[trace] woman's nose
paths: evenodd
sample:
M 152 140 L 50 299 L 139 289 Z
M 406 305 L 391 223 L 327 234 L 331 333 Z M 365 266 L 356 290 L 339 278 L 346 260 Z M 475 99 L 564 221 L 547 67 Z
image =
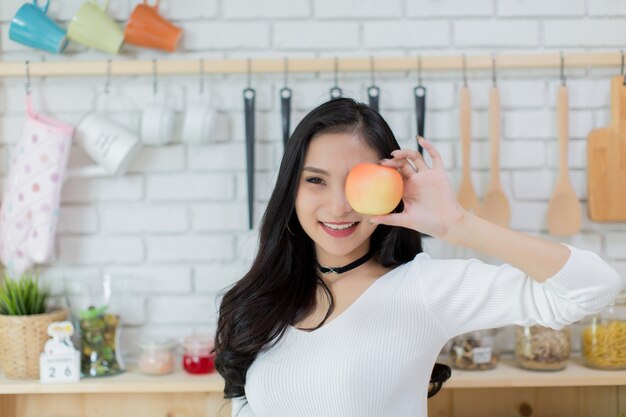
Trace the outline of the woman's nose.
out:
M 350 206 L 346 197 L 344 188 L 342 187 L 335 190 L 332 195 L 330 203 L 331 209 L 331 213 L 335 216 L 339 217 L 348 213 L 352 210 L 351 206 Z

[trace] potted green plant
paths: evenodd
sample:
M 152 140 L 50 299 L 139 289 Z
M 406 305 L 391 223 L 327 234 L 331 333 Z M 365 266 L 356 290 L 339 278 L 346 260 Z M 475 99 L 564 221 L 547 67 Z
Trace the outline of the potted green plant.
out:
M 35 273 L 28 271 L 18 278 L 14 278 L 5 273 L 3 282 L 0 286 L 0 364 L 6 377 L 12 379 L 39 379 L 39 357 L 48 338 L 47 331 L 48 325 L 53 322 L 65 320 L 67 316 L 67 310 L 46 311 L 46 303 L 50 294 L 50 289 L 40 284 L 38 277 Z

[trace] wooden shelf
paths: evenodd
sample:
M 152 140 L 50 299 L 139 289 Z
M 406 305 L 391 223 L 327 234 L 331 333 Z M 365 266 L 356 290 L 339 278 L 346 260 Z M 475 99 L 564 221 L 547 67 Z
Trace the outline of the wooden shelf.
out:
M 531 371 L 518 368 L 512 359 L 503 359 L 493 370 L 477 371 L 465 371 L 452 369 L 452 378 L 445 384 L 444 388 L 487 388 L 552 387 L 601 386 L 626 386 L 626 370 L 598 370 L 584 366 L 581 358 L 577 357 L 571 359 L 566 369 L 559 371 Z
M 78 60 L 55 55 L 54 60 L 42 62 L 32 62 L 28 63 L 30 76 L 60 77 L 71 76 L 82 76 L 153 75 L 155 62 L 147 59 L 139 60 L 117 57 L 112 60 Z M 374 66 L 376 72 L 397 71 L 416 71 L 418 66 L 418 56 L 398 56 L 394 57 L 347 57 L 295 58 L 287 60 L 288 73 L 339 72 L 371 72 Z M 266 59 L 256 58 L 250 59 L 204 60 L 203 73 L 208 74 L 285 73 L 285 58 Z M 425 55 L 420 57 L 422 70 L 461 70 L 464 66 L 468 70 L 491 70 L 494 57 L 490 55 L 446 55 L 436 56 Z M 532 53 L 496 55 L 497 69 L 559 68 L 561 64 L 561 56 L 557 51 Z M 564 54 L 564 64 L 566 68 L 596 66 L 620 68 L 621 54 L 618 49 L 598 52 L 569 52 Z M 165 58 L 157 61 L 159 75 L 197 75 L 200 70 L 200 59 L 175 59 Z M 26 75 L 26 62 L 0 61 L 0 77 L 22 77 Z
M 212 393 L 221 394 L 224 383 L 220 375 L 216 373 L 200 376 L 189 375 L 180 369 L 173 374 L 162 376 L 146 376 L 131 368 L 125 373 L 115 376 L 100 378 L 86 378 L 75 384 L 41 384 L 36 380 L 10 380 L 0 375 L 0 394 L 32 394 L 137 393 Z M 445 389 L 484 388 L 554 387 L 599 386 L 626 386 L 626 370 L 614 371 L 595 370 L 584 366 L 580 358 L 573 358 L 564 371 L 545 372 L 531 371 L 518 368 L 511 359 L 503 359 L 495 369 L 486 371 L 471 371 L 453 370 L 452 378 L 444 385 Z
M 95 394 L 114 393 L 219 393 L 223 391 L 224 383 L 222 377 L 215 372 L 208 375 L 190 375 L 180 368 L 171 374 L 156 376 L 143 375 L 133 368 L 129 368 L 126 372 L 113 376 L 97 378 L 84 378 L 78 383 L 56 384 L 42 384 L 37 380 L 12 380 L 0 375 L 0 394 L 80 394 L 91 393 Z

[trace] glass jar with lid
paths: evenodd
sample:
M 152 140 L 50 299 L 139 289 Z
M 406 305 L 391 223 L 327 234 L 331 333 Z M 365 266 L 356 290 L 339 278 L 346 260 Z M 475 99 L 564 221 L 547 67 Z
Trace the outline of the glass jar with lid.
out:
M 183 346 L 184 350 L 183 363 L 183 367 L 189 374 L 207 374 L 213 372 L 215 368 L 215 353 L 212 353 L 214 345 L 214 338 L 207 335 L 198 335 L 194 334 L 185 338 Z
M 583 326 L 581 343 L 583 356 L 586 365 L 595 368 L 614 370 L 621 369 L 626 369 L 626 293 L 623 293 L 599 313 L 585 318 L 582 322 Z
M 497 339 L 498 329 L 490 329 L 471 332 L 456 337 L 452 339 L 450 351 L 450 358 L 451 364 L 455 369 L 470 370 L 485 370 L 495 368 L 499 360 L 500 354 L 500 347 Z
M 138 367 L 141 372 L 148 375 L 162 375 L 171 373 L 174 369 L 175 360 L 175 356 L 174 352 L 177 344 L 173 339 L 144 339 L 138 344 L 141 351 L 138 361 Z
M 571 352 L 571 336 L 569 327 L 565 326 L 564 328 L 558 330 L 538 325 L 531 326 L 516 326 L 515 358 L 517 363 L 521 368 L 533 370 L 540 370 L 552 371 L 566 369 Z

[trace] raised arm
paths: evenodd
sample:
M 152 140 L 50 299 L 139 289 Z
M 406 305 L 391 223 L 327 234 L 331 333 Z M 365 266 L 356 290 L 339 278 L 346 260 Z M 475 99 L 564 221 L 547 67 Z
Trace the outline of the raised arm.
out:
M 468 212 L 464 212 L 461 218 L 449 228 L 444 238 L 447 242 L 466 247 L 499 259 L 523 271 L 535 280 L 541 282 L 555 275 L 565 264 L 569 256 L 570 252 L 566 246 L 505 228 L 482 219 Z
M 403 198 L 405 208 L 403 212 L 372 218 L 372 222 L 407 227 L 441 239 L 453 244 L 469 248 L 501 260 L 523 271 L 537 281 L 543 281 L 552 276 L 563 267 L 569 256 L 569 251 L 566 246 L 511 230 L 486 221 L 464 210 L 458 201 L 446 172 L 440 155 L 433 145 L 421 137 L 419 142 L 432 158 L 432 166 L 428 166 L 418 151 L 402 150 L 393 152 L 393 159 L 384 159 L 381 164 L 399 169 L 404 178 L 405 188 Z
M 418 152 L 406 150 L 395 151 L 392 159 L 384 159 L 381 164 L 398 169 L 404 178 L 404 211 L 383 216 L 372 217 L 371 222 L 407 227 L 464 247 L 470 248 L 504 261 L 502 266 L 489 265 L 477 260 L 431 260 L 419 255 L 412 267 L 416 277 L 417 292 L 433 314 L 434 319 L 442 323 L 446 336 L 452 336 L 467 331 L 513 324 L 528 324 L 539 323 L 553 327 L 559 327 L 573 322 L 598 311 L 611 301 L 622 288 L 623 282 L 615 270 L 595 254 L 510 230 L 486 221 L 464 210 L 459 203 L 443 166 L 440 155 L 429 141 L 420 139 L 420 143 L 433 159 L 429 167 Z

